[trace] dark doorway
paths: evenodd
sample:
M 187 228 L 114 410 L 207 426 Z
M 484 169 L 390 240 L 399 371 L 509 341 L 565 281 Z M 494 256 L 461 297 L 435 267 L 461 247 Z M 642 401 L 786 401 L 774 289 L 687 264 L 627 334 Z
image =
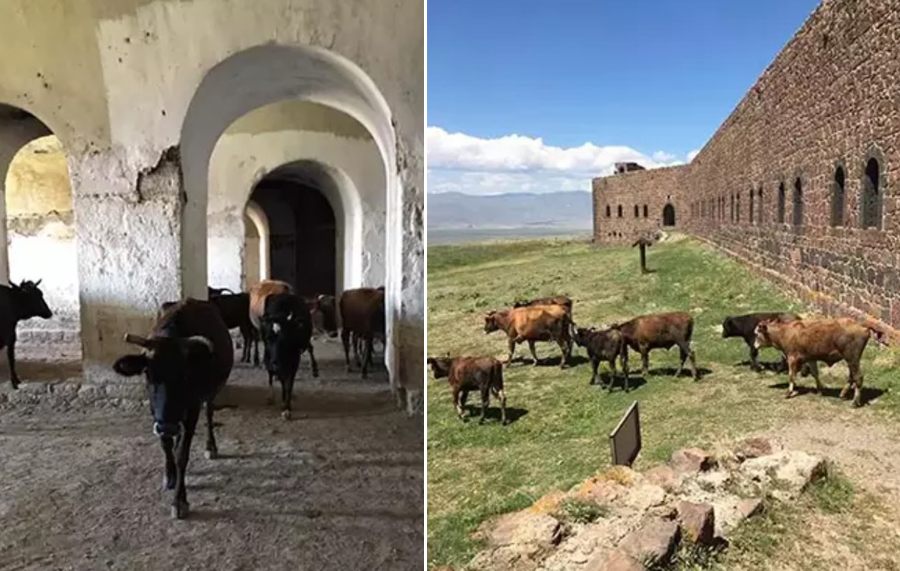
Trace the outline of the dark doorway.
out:
M 265 211 L 270 223 L 270 250 L 271 278 L 291 283 L 300 295 L 331 294 L 336 293 L 336 226 L 335 215 L 329 202 L 319 190 L 293 180 L 266 177 L 256 186 L 250 198 Z
M 675 210 L 672 204 L 665 204 L 663 211 L 663 226 L 675 226 L 676 219 L 675 218 Z

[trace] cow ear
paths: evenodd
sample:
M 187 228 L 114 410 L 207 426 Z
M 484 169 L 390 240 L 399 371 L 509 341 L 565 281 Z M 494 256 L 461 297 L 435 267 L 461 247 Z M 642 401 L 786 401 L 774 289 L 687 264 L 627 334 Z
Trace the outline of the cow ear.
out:
M 116 360 L 112 368 L 120 375 L 128 377 L 137 375 L 143 373 L 147 366 L 149 361 L 146 355 L 125 355 Z

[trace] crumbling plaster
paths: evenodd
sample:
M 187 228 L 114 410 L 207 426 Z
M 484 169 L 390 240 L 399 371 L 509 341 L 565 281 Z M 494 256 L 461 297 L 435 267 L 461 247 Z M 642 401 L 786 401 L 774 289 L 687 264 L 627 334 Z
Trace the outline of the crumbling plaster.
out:
M 203 296 L 206 277 L 206 197 L 207 161 L 217 138 L 230 122 L 253 108 L 281 99 L 300 98 L 331 105 L 354 116 L 372 133 L 384 160 L 388 186 L 386 226 L 399 234 L 387 237 L 387 304 L 390 311 L 388 361 L 393 384 L 421 388 L 422 368 L 412 366 L 421 356 L 423 278 L 421 243 L 408 239 L 422 230 L 403 226 L 421 219 L 424 94 L 424 5 L 420 0 L 335 2 L 328 0 L 265 0 L 251 3 L 224 0 L 90 1 L 67 4 L 63 11 L 55 0 L 11 0 L 0 5 L 0 35 L 17 56 L 0 60 L 0 100 L 30 111 L 44 121 L 67 147 L 74 195 L 86 375 L 109 376 L 109 360 L 127 349 L 121 338 L 126 331 L 146 331 L 160 302 L 188 295 Z M 198 88 L 214 68 L 248 71 L 237 79 L 244 90 L 222 90 L 223 84 L 213 81 L 216 92 L 197 97 Z M 139 172 L 160 166 L 143 181 L 143 193 L 136 188 Z M 415 345 L 404 345 L 410 330 L 419 330 Z M 160 163 L 166 149 L 181 149 Z M 201 115 L 187 116 L 193 101 Z M 407 154 L 418 159 L 400 164 Z

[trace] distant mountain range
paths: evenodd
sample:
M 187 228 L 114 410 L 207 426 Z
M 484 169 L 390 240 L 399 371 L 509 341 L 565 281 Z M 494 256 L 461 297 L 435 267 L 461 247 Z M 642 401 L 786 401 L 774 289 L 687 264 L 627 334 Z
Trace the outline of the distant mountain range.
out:
M 455 192 L 427 194 L 427 228 L 432 229 L 493 228 L 536 228 L 591 229 L 593 220 L 591 194 L 586 191 L 567 191 L 538 194 L 528 193 L 514 193 L 486 196 L 478 196 Z

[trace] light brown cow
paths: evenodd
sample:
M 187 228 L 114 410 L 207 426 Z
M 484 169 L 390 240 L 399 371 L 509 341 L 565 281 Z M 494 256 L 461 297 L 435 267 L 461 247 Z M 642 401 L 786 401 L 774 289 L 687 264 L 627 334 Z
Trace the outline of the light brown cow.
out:
M 256 337 L 260 339 L 260 318 L 265 314 L 265 301 L 268 296 L 284 293 L 294 293 L 292 286 L 286 282 L 277 280 L 264 280 L 250 287 L 249 315 L 250 321 L 257 333 Z M 259 360 L 258 345 L 254 343 L 254 365 L 259 366 Z
M 517 344 L 527 341 L 536 366 L 538 362 L 534 345 L 535 341 L 556 341 L 562 352 L 560 367 L 564 368 L 571 351 L 572 340 L 570 335 L 571 317 L 566 307 L 559 305 L 539 305 L 520 307 L 498 312 L 491 311 L 485 317 L 485 333 L 502 330 L 508 334 L 509 354 L 506 364 L 511 362 Z
M 804 364 L 809 364 L 809 368 L 815 379 L 817 393 L 821 392 L 821 386 L 817 362 L 821 361 L 830 366 L 842 360 L 847 362 L 849 373 L 848 379 L 840 394 L 840 398 L 845 398 L 852 384 L 854 390 L 853 405 L 860 406 L 863 377 L 860 366 L 860 360 L 870 338 L 873 333 L 877 342 L 883 343 L 883 333 L 849 318 L 828 318 L 786 322 L 763 321 L 756 326 L 756 348 L 773 346 L 785 353 L 787 358 L 789 374 L 789 385 L 785 398 L 791 398 L 797 394 L 795 388 L 796 374 Z

